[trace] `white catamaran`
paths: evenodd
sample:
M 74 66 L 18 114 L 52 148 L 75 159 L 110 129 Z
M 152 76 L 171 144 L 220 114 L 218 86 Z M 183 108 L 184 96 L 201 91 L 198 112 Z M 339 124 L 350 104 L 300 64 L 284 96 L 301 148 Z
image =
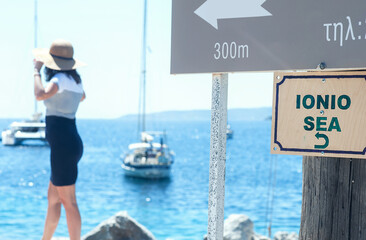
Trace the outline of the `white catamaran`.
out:
M 146 84 L 146 36 L 147 0 L 144 0 L 144 16 L 143 35 L 142 58 L 141 80 L 140 85 L 141 91 L 140 89 L 139 101 L 143 104 L 139 104 L 138 132 L 140 132 L 140 142 L 129 144 L 129 153 L 121 155 L 122 161 L 122 165 L 125 175 L 134 177 L 147 178 L 165 178 L 170 177 L 171 167 L 174 162 L 174 153 L 169 148 L 167 144 L 166 132 L 147 132 L 145 126 L 145 106 Z
M 45 122 L 41 120 L 42 114 L 37 111 L 37 101 L 35 100 L 34 106 L 35 110 L 33 115 L 32 115 L 31 119 L 22 121 L 17 121 L 10 124 L 9 128 L 3 131 L 1 135 L 2 139 L 2 144 L 10 146 L 21 144 L 25 140 L 40 140 L 44 142 L 46 141 L 45 136 Z M 37 0 L 35 0 L 34 3 L 34 47 L 37 48 L 37 31 L 38 25 L 37 27 L 38 22 L 37 5 Z

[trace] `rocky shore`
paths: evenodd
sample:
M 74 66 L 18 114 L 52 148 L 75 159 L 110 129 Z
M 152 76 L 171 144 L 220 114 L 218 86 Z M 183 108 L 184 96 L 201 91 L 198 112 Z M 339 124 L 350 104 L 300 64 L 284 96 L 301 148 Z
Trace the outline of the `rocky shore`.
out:
M 122 211 L 104 221 L 91 231 L 82 237 L 82 240 L 156 240 L 152 233 L 145 227 L 129 216 L 126 211 Z M 295 233 L 277 232 L 272 239 L 255 233 L 254 230 L 254 225 L 248 216 L 241 214 L 232 214 L 224 221 L 224 240 L 298 240 L 298 235 Z M 55 237 L 51 240 L 69 240 L 67 237 Z M 207 235 L 202 239 L 207 240 Z

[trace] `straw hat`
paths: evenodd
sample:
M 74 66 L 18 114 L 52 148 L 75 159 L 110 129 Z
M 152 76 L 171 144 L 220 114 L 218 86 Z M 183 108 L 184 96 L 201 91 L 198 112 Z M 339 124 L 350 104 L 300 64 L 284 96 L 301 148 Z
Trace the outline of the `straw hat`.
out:
M 82 66 L 85 66 L 86 64 L 73 58 L 74 51 L 72 46 L 70 42 L 65 40 L 59 39 L 54 41 L 51 45 L 50 49 L 41 48 L 37 48 L 32 51 L 36 59 L 43 62 L 45 66 L 51 69 L 58 70 L 72 70 Z

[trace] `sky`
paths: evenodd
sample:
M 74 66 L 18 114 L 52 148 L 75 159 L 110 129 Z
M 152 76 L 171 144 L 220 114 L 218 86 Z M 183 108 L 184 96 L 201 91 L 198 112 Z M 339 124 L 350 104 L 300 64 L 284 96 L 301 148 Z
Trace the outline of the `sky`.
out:
M 49 48 L 53 40 L 61 38 L 70 41 L 74 47 L 74 57 L 88 64 L 78 70 L 82 79 L 87 98 L 81 103 L 77 114 L 77 118 L 117 118 L 125 115 L 138 113 L 139 87 L 140 79 L 143 18 L 143 0 L 87 0 L 38 0 L 38 18 L 37 47 Z M 168 111 L 211 109 L 212 74 L 192 74 L 170 75 L 171 17 L 171 0 L 148 0 L 147 27 L 146 109 L 147 113 Z M 35 102 L 33 92 L 33 57 L 31 52 L 34 46 L 34 0 L 3 0 L 0 9 L 0 54 L 1 79 L 0 84 L 0 118 L 28 118 L 35 112 Z M 273 72 L 251 72 L 249 73 L 230 73 L 228 83 L 228 108 L 245 108 L 268 107 L 272 105 L 273 83 Z M 43 102 L 37 102 L 37 110 L 45 113 Z

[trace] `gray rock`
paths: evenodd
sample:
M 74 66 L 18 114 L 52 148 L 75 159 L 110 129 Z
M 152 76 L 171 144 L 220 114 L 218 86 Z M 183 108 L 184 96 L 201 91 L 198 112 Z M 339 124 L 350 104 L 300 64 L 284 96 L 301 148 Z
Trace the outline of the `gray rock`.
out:
M 81 238 L 84 240 L 155 240 L 155 238 L 151 232 L 132 218 L 128 216 L 127 211 L 121 211 L 115 215 L 99 224 L 98 226 Z
M 279 232 L 277 232 L 274 237 L 274 240 L 298 240 L 299 238 L 297 234 L 295 233 Z
M 250 220 L 248 216 L 240 214 L 235 214 L 231 215 L 225 220 L 224 225 L 224 240 L 252 240 L 250 239 L 254 234 L 253 227 L 254 225 L 252 221 Z
M 251 240 L 270 240 L 270 238 L 260 235 L 255 234 L 254 237 L 253 235 Z
M 224 240 L 271 240 L 268 238 L 254 233 L 253 227 L 254 225 L 252 221 L 246 215 L 240 214 L 231 214 L 224 222 Z M 207 234 L 204 238 L 204 240 L 207 240 Z

